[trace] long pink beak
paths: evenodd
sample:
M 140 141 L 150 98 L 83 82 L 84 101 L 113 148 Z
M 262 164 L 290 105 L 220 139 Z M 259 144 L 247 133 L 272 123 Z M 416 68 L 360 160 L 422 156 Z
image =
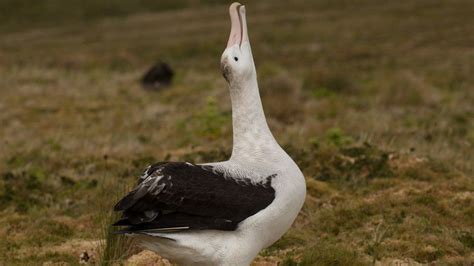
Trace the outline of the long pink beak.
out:
M 245 10 L 245 6 L 244 6 L 239 3 L 235 2 L 230 5 L 229 10 L 230 17 L 231 21 L 231 29 L 229 39 L 226 47 L 230 47 L 236 44 L 240 45 L 246 41 L 248 41 L 247 25 L 246 20 Z

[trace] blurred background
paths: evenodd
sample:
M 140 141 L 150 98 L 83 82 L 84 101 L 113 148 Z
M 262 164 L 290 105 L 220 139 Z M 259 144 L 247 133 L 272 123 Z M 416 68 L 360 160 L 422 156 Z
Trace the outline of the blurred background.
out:
M 439 1 L 426 0 L 408 1 L 347 0 L 283 1 L 246 2 L 250 37 L 256 64 L 262 100 L 270 127 L 278 141 L 299 165 L 307 178 L 308 194 L 304 208 L 291 230 L 277 243 L 260 254 L 255 265 L 390 265 L 394 263 L 436 263 L 440 265 L 469 265 L 474 262 L 474 187 L 473 174 L 474 152 L 474 2 L 467 0 Z M 167 263 L 110 234 L 108 210 L 149 163 L 165 160 L 188 160 L 196 163 L 228 159 L 232 144 L 231 111 L 227 85 L 220 72 L 219 61 L 229 35 L 228 1 L 108 0 L 0 0 L 0 264 L 79 263 L 85 253 L 89 264 L 104 261 L 134 264 Z M 170 84 L 146 86 L 142 77 L 158 62 L 163 62 L 173 74 Z

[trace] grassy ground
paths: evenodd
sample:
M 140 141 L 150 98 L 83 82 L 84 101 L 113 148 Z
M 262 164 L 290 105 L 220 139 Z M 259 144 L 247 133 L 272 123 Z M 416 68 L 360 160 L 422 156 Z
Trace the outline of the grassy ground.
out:
M 397 259 L 410 262 L 467 265 L 474 262 L 474 183 L 473 179 L 474 143 L 474 32 L 473 1 L 395 1 L 382 3 L 374 0 L 342 1 L 321 1 L 311 2 L 262 1 L 247 4 L 251 38 L 265 110 L 275 136 L 301 167 L 307 179 L 308 194 L 305 206 L 292 229 L 273 246 L 262 252 L 260 261 L 279 261 L 284 265 L 350 265 L 387 264 Z M 74 10 L 61 1 L 1 1 L 0 79 L 0 264 L 33 264 L 46 262 L 78 264 L 81 251 L 88 250 L 99 260 L 97 250 L 104 233 L 103 224 L 114 201 L 125 189 L 120 183 L 131 184 L 148 163 L 164 159 L 200 162 L 227 159 L 231 149 L 230 103 L 226 85 L 219 71 L 219 59 L 228 35 L 227 3 L 215 1 L 181 1 L 161 6 L 152 1 L 140 1 L 141 6 L 129 1 L 106 1 L 96 4 L 84 4 L 91 1 L 77 1 Z M 142 90 L 138 83 L 140 76 L 157 59 L 169 61 L 177 73 L 174 86 L 157 94 Z M 125 256 L 139 252 L 133 248 Z

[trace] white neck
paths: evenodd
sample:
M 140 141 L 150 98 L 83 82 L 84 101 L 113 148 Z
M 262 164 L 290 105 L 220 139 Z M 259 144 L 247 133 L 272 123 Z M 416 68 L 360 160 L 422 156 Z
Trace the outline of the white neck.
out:
M 232 82 L 230 86 L 230 92 L 232 104 L 233 136 L 233 148 L 231 160 L 254 159 L 259 159 L 269 153 L 274 153 L 281 149 L 274 138 L 267 124 L 261 101 L 256 77 L 255 73 L 251 78 Z

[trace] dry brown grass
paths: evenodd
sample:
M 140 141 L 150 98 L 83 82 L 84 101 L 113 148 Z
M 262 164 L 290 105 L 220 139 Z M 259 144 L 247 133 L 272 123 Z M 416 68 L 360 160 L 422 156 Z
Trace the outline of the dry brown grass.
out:
M 472 73 L 474 59 L 472 2 L 459 0 L 447 2 L 419 1 L 399 1 L 382 3 L 372 0 L 354 1 L 295 1 L 290 5 L 284 1 L 248 3 L 250 31 L 264 103 L 270 126 L 278 140 L 300 165 L 308 180 L 308 196 L 305 206 L 293 228 L 283 239 L 261 254 L 260 261 L 284 261 L 285 265 L 303 264 L 342 265 L 350 261 L 363 263 L 403 261 L 461 265 L 473 262 L 473 210 L 474 81 Z M 4 31 L 0 40 L 0 246 L 0 263 L 15 264 L 50 262 L 78 263 L 77 253 L 57 248 L 77 240 L 96 241 L 101 233 L 101 213 L 112 206 L 114 197 L 104 192 L 104 184 L 131 183 L 147 164 L 161 159 L 203 161 L 226 159 L 231 149 L 230 102 L 225 82 L 220 76 L 218 61 L 228 33 L 226 6 L 215 3 L 153 13 L 130 12 L 107 18 L 96 17 L 86 23 L 73 23 L 67 18 L 62 25 L 26 23 L 17 30 Z M 158 58 L 169 61 L 178 73 L 171 89 L 156 93 L 141 90 L 138 81 L 141 75 Z

